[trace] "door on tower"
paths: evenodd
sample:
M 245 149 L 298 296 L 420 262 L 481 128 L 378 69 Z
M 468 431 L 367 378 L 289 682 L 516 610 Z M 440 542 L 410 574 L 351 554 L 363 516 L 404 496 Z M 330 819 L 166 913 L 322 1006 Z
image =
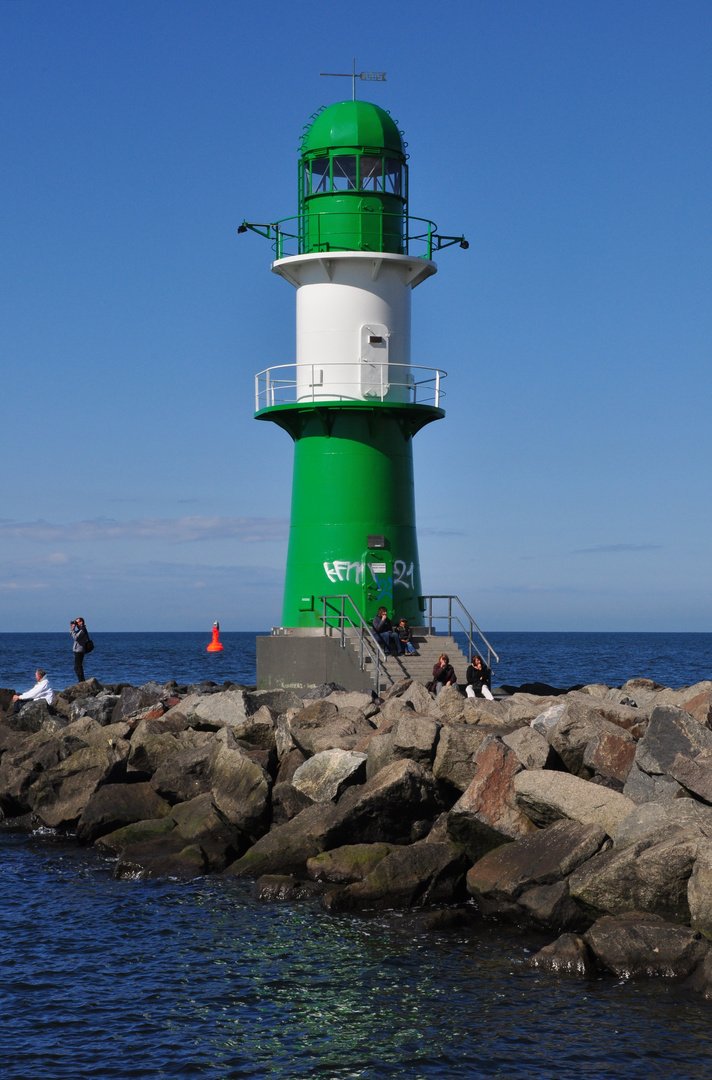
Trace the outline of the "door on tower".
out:
M 385 547 L 385 537 L 369 537 L 369 546 L 363 556 L 364 567 L 363 584 L 363 613 L 365 621 L 370 624 L 377 614 L 380 607 L 386 607 L 390 618 L 393 614 L 393 561 L 391 552 Z

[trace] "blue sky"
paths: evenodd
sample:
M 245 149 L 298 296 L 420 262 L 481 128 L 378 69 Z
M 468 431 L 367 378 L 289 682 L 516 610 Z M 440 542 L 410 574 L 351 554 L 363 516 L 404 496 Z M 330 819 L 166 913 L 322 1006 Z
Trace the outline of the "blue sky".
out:
M 359 94 L 389 109 L 404 130 L 410 155 L 410 211 L 471 242 L 440 254 L 438 274 L 413 294 L 413 362 L 447 369 L 447 418 L 418 434 L 414 444 L 421 569 L 426 592 L 458 593 L 484 630 L 709 630 L 712 597 L 709 392 L 712 262 L 712 7 L 706 2 L 507 0 L 432 3 L 383 0 L 374 10 L 334 1 L 322 10 L 292 3 L 165 0 L 6 0 L 1 4 L 0 353 L 5 424 L 0 517 L 0 631 L 62 630 L 77 613 L 95 630 L 180 630 L 208 628 L 217 617 L 225 630 L 266 629 L 280 621 L 293 451 L 287 434 L 252 419 L 254 373 L 294 356 L 294 292 L 270 271 L 270 245 L 251 234 L 236 236 L 240 220 L 269 221 L 296 213 L 296 163 L 300 131 L 316 108 L 350 95 L 348 81 L 319 78 L 322 71 L 385 70 L 386 84 L 359 84 Z

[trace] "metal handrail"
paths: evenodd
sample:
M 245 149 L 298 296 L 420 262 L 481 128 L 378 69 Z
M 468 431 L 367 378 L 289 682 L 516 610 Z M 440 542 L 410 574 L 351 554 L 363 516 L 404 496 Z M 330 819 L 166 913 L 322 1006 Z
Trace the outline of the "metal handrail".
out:
M 333 220 L 334 210 L 318 212 L 310 211 L 308 215 L 293 215 L 271 223 L 251 223 L 244 220 L 238 228 L 238 232 L 246 232 L 248 229 L 272 241 L 272 247 L 277 259 L 292 255 L 304 254 L 311 245 L 307 238 L 307 233 L 312 223 L 324 216 Z M 438 233 L 436 224 L 430 220 L 406 214 L 382 212 L 379 216 L 381 220 L 395 218 L 400 228 L 400 222 L 405 222 L 405 234 L 403 238 L 403 254 L 411 254 L 410 249 L 411 242 L 424 245 L 426 252 L 415 257 L 431 260 L 434 253 L 444 248 L 457 244 L 466 249 L 469 245 L 463 236 L 445 236 Z M 356 250 L 351 247 L 333 247 L 330 242 L 318 243 L 319 250 L 327 251 Z M 351 211 L 339 210 L 337 216 L 341 219 L 351 216 L 359 219 L 363 217 L 363 210 Z M 297 251 L 285 251 L 285 241 L 296 241 Z M 411 231 L 411 222 L 419 222 L 425 227 L 419 232 Z M 290 222 L 297 222 L 297 231 L 285 230 L 284 225 Z
M 255 411 L 278 404 L 288 404 L 304 401 L 385 401 L 391 391 L 406 390 L 409 404 L 430 404 L 439 407 L 441 397 L 447 396 L 441 388 L 442 380 L 448 375 L 445 371 L 427 366 L 395 363 L 368 363 L 373 369 L 378 368 L 379 386 L 373 388 L 374 392 L 366 397 L 359 382 L 353 382 L 354 394 L 317 393 L 324 385 L 324 371 L 328 372 L 328 378 L 349 387 L 349 381 L 344 379 L 345 370 L 358 366 L 359 361 L 349 364 L 326 363 L 322 364 L 282 364 L 265 369 L 255 375 Z M 294 377 L 273 376 L 273 372 L 294 371 Z M 413 372 L 429 372 L 428 377 L 415 380 Z M 394 381 L 392 374 L 404 376 L 402 381 Z M 300 391 L 297 396 L 297 376 L 301 376 L 299 385 Z
M 427 604 L 428 633 L 433 634 L 433 620 L 447 619 L 447 634 L 452 636 L 452 625 L 454 621 L 467 636 L 470 648 L 468 659 L 476 652 L 484 662 L 485 658 L 475 642 L 474 630 L 487 648 L 487 665 L 490 669 L 492 665 L 492 656 L 498 664 L 500 659 L 480 628 L 457 596 L 453 595 L 431 595 L 423 597 Z M 433 613 L 433 601 L 446 600 L 448 604 L 446 614 L 440 615 Z M 453 613 L 453 602 L 458 606 L 468 625 L 469 629 L 463 623 L 459 613 Z
M 364 651 L 375 666 L 376 682 L 376 690 L 380 693 L 381 663 L 385 664 L 385 653 L 372 628 L 365 620 L 349 594 L 333 594 L 318 597 L 322 604 L 322 612 L 316 615 L 323 621 L 324 636 L 331 624 L 328 620 L 333 620 L 340 631 L 340 648 L 346 648 L 346 627 L 353 629 L 359 641 L 359 660 L 360 670 L 364 670 L 365 664 Z M 346 611 L 347 602 L 353 610 L 356 620 Z M 340 601 L 340 611 L 335 606 L 330 601 Z M 385 674 L 393 681 L 386 669 Z M 330 610 L 327 614 L 327 606 Z

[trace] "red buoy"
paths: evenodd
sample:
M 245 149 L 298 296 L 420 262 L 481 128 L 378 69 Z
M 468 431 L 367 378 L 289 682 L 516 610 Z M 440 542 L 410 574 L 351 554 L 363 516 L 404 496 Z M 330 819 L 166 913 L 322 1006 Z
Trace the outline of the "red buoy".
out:
M 207 652 L 215 652 L 222 651 L 224 647 L 222 643 L 219 640 L 219 623 L 216 621 L 213 626 L 212 633 L 212 642 L 207 647 Z

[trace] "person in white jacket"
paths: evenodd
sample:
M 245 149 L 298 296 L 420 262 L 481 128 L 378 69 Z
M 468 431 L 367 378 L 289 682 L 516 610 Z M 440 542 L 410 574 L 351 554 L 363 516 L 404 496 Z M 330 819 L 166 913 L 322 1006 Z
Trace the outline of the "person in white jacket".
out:
M 35 686 L 28 691 L 20 695 L 14 695 L 13 700 L 15 707 L 15 711 L 19 711 L 23 703 L 30 700 L 44 699 L 50 706 L 54 700 L 55 694 L 50 685 L 45 671 L 41 669 L 37 669 L 35 673 Z

